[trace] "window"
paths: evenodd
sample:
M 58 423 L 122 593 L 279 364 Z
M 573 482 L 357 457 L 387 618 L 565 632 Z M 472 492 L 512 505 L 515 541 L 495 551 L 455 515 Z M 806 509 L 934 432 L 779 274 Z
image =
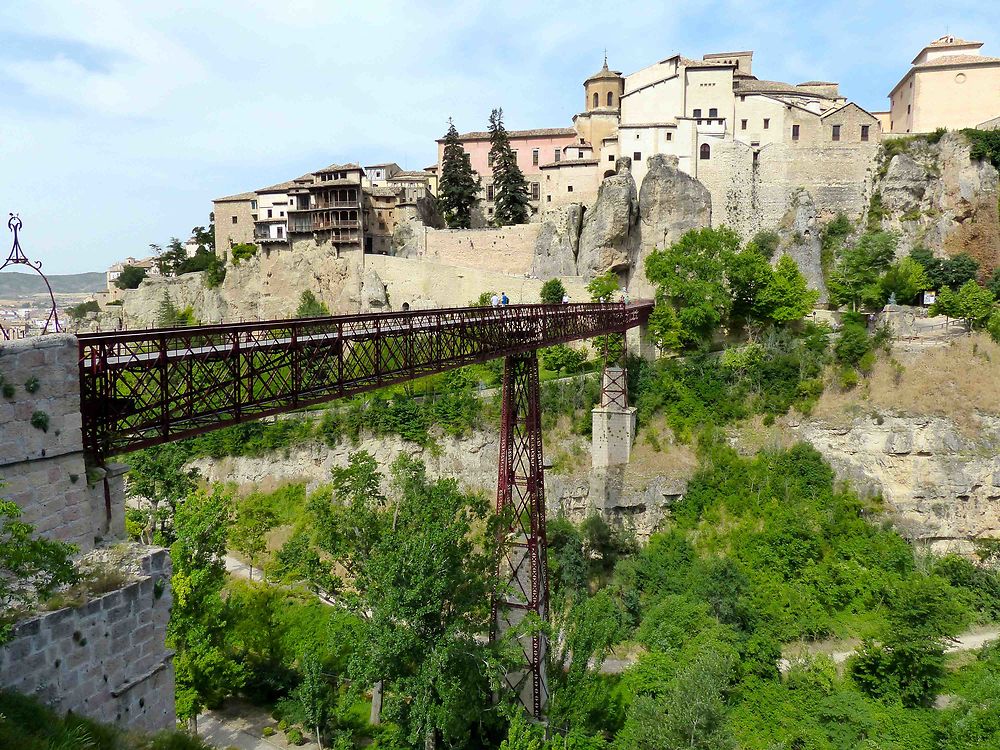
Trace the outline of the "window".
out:
M 531 199 L 534 201 L 538 201 L 540 196 L 540 184 L 536 182 L 531 182 Z
M 237 224 L 238 222 L 238 218 L 237 216 L 233 216 L 232 219 L 232 224 Z
M 793 141 L 797 141 L 799 138 L 800 130 L 800 126 L 797 124 L 793 124 L 792 129 L 791 135 Z
M 252 200 L 251 203 L 251 210 L 257 210 L 257 202 L 256 200 Z
M 869 141 L 869 125 L 861 125 L 861 141 Z
M 268 218 L 272 218 L 273 214 L 272 209 L 267 209 L 267 216 Z
M 699 108 L 693 110 L 692 116 L 697 119 L 701 119 L 702 110 Z
M 741 122 L 741 130 L 746 130 L 748 125 L 748 120 L 746 119 L 742 119 Z
M 532 164 L 536 167 L 539 163 L 539 149 L 532 149 Z
M 832 141 L 840 141 L 840 131 L 841 125 L 832 125 Z
M 911 105 L 908 104 L 907 107 L 907 114 L 910 114 L 911 110 Z
M 709 118 L 717 118 L 718 116 L 718 112 L 717 108 L 710 108 L 709 111 Z
M 494 166 L 495 158 L 495 154 L 491 152 L 491 153 L 488 154 L 488 167 L 492 168 Z
M 280 211 L 279 214 L 280 217 L 284 217 L 285 216 L 285 212 L 284 211 Z
M 560 162 L 561 160 L 561 152 L 559 149 L 555 149 L 554 154 L 554 161 L 556 162 Z
M 607 95 L 607 106 L 611 108 L 614 104 L 613 92 L 608 92 Z
M 763 121 L 763 129 L 769 129 L 769 122 L 770 122 L 769 118 L 765 118 Z
M 593 95 L 593 107 L 596 108 L 599 106 L 599 97 L 598 93 L 595 92 Z
M 277 229 L 277 236 L 278 240 L 283 238 L 284 229 L 282 226 L 278 226 Z
M 633 153 L 633 161 L 637 162 L 641 161 L 641 152 L 638 152 L 638 151 Z
M 709 144 L 705 143 L 700 146 L 700 159 L 705 160 L 710 159 L 711 150 Z
M 672 134 L 671 132 L 667 132 L 666 135 L 666 139 L 667 141 L 671 141 L 672 139 Z
M 584 157 L 584 150 L 582 149 L 578 149 L 578 159 L 583 159 Z
M 487 201 L 494 201 L 494 185 L 489 184 L 486 191 L 487 195 Z
M 572 193 L 573 191 L 573 187 L 572 185 L 568 185 L 567 188 L 567 192 Z
M 551 198 L 552 198 L 551 194 L 548 194 L 547 197 L 547 202 L 551 202 Z
M 608 161 L 613 162 L 614 162 L 615 158 L 613 154 L 609 154 L 608 159 Z

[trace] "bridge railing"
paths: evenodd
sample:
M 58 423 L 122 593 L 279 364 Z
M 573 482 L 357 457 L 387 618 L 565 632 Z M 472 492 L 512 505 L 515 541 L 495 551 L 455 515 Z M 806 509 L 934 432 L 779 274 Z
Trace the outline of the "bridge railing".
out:
M 84 447 L 97 458 L 153 445 L 249 420 L 347 396 L 458 367 L 540 347 L 621 331 L 644 322 L 652 309 L 652 302 L 628 304 L 517 305 L 481 308 L 457 308 L 89 334 L 79 336 Z

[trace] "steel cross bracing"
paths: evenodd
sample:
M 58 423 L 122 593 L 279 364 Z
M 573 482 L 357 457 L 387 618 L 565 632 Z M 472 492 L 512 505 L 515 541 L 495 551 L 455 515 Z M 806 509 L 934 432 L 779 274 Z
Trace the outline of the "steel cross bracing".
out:
M 81 334 L 79 338 L 82 425 L 85 451 L 99 462 L 112 455 L 339 398 L 470 364 L 534 350 L 540 347 L 622 331 L 647 321 L 653 302 L 627 304 L 516 305 L 491 308 L 461 308 L 201 326 L 185 328 Z
M 548 594 L 543 463 L 538 364 L 536 351 L 510 355 L 505 359 L 502 386 L 502 402 L 498 468 L 497 513 L 503 523 L 497 539 L 498 555 L 497 588 L 492 601 L 491 639 L 497 639 L 510 630 L 520 631 L 516 639 L 520 652 L 516 665 L 505 677 L 507 684 L 527 711 L 537 719 L 541 719 L 548 697 L 546 670 L 547 640 L 537 627 L 548 620 Z M 535 627 L 523 621 L 530 616 L 536 616 Z

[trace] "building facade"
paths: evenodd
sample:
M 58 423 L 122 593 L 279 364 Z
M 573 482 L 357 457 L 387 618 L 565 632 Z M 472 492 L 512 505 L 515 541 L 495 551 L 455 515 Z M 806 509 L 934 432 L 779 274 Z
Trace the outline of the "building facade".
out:
M 982 55 L 980 50 L 984 43 L 946 35 L 932 42 L 921 50 L 911 63 L 911 67 L 890 93 L 889 128 L 892 133 L 926 133 L 942 127 L 952 130 L 974 127 L 1000 116 L 1000 58 Z
M 225 254 L 234 244 L 253 243 L 254 239 L 258 201 L 256 192 L 246 192 L 213 200 L 213 215 L 215 226 L 216 249 L 218 253 Z

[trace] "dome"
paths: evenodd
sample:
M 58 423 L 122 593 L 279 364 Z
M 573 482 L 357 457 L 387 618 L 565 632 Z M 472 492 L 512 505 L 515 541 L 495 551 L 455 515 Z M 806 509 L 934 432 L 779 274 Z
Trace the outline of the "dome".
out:
M 615 71 L 609 70 L 606 55 L 602 69 L 585 80 L 585 84 L 602 79 L 620 79 L 622 75 L 621 71 Z

